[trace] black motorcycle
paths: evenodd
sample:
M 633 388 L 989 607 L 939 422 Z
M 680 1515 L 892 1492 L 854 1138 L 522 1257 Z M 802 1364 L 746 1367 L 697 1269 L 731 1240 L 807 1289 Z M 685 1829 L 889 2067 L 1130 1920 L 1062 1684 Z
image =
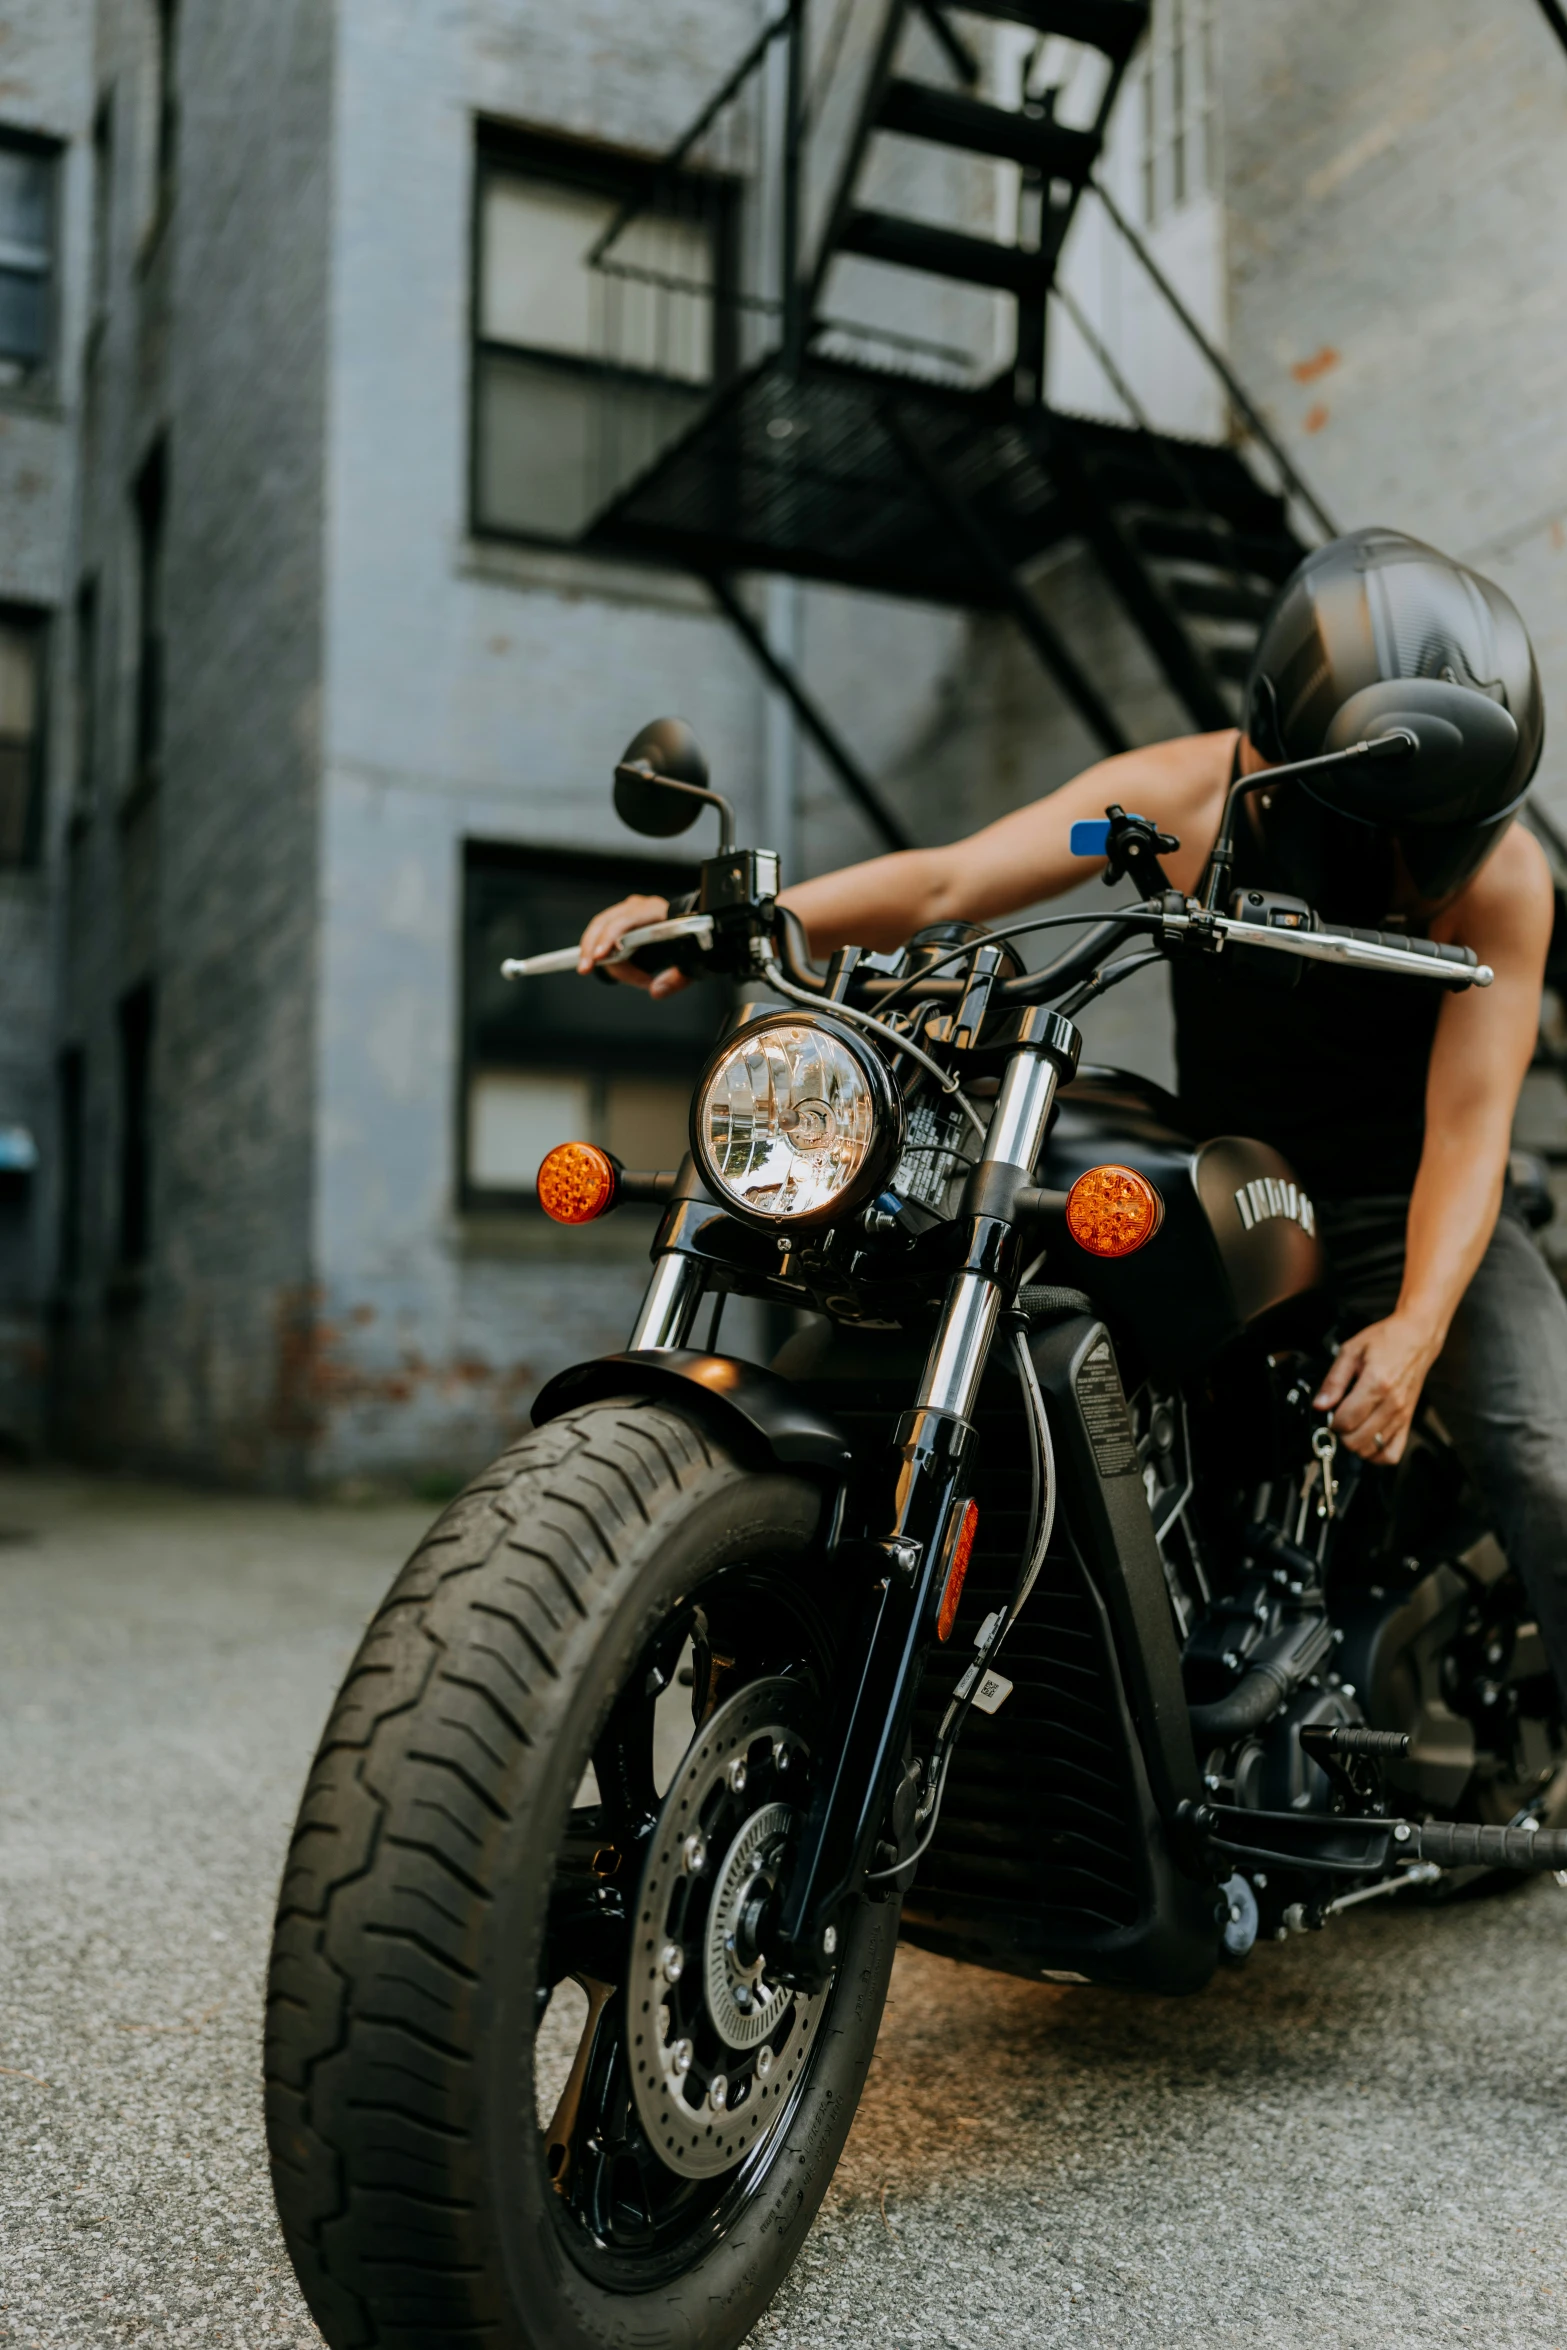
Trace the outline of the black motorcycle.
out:
M 328 2343 L 592 2350 L 643 2341 L 724 2350 L 754 2325 L 794 2260 L 844 2144 L 873 2050 L 897 1940 L 1034 1979 L 1196 1992 L 1220 1962 L 1414 1886 L 1434 1897 L 1487 1871 L 1567 1866 L 1563 1727 L 1538 1629 L 1438 1427 L 1422 1423 L 1399 1471 L 1363 1470 L 1310 1405 L 1332 1351 L 1313 1203 L 1275 1150 L 1239 1137 L 1193 1143 L 1171 1098 L 1079 1059 L 1078 1010 L 1155 957 L 1205 954 L 1249 985 L 1306 957 L 1388 974 L 1388 985 L 1488 985 L 1469 949 L 1324 926 L 1302 901 L 1229 891 L 1237 785 L 1199 898 L 1173 892 L 1158 860 L 1177 844 L 1117 807 L 1073 843 L 1137 892 L 1041 970 L 1025 970 L 1015 941 L 1079 915 L 925 933 L 896 955 L 846 948 L 815 970 L 768 853 L 741 849 L 688 729 L 659 721 L 616 769 L 616 808 L 636 830 L 667 836 L 716 806 L 724 836 L 693 897 L 619 949 L 747 987 L 698 1084 L 680 1171 L 633 1174 L 590 1144 L 563 1144 L 540 1168 L 540 1203 L 568 1225 L 634 1200 L 662 1206 L 651 1279 L 626 1351 L 554 1378 L 527 1433 L 446 1510 L 390 1590 L 342 1687 L 309 1782 L 281 1891 L 270 1985 L 267 2085 L 275 2194 L 302 2287 Z M 1357 696 L 1354 731 L 1304 768 L 1460 755 L 1478 696 L 1426 683 Z M 716 1314 L 729 1294 L 771 1302 L 793 1330 L 768 1370 L 717 1351 Z M 705 1348 L 690 1343 L 701 1300 L 715 1301 Z M 575 949 L 512 970 L 571 969 Z

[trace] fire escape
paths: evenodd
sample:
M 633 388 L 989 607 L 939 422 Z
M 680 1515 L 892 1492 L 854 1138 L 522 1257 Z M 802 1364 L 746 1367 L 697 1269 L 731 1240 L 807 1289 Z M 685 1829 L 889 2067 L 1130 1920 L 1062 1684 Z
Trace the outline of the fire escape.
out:
M 710 303 L 713 380 L 648 432 L 646 420 L 599 433 L 601 501 L 581 544 L 602 553 L 653 560 L 698 575 L 886 843 L 906 846 L 906 829 L 752 613 L 737 576 L 771 572 L 1008 617 L 1104 751 L 1130 747 L 1121 719 L 1029 582 L 1040 561 L 1065 548 L 1087 549 L 1195 729 L 1234 724 L 1257 622 L 1312 538 L 1334 530 L 1101 176 L 1106 127 L 1150 16 L 1148 0 L 841 0 L 787 2 L 591 250 L 608 320 L 646 302 Z M 1094 203 L 1221 382 L 1231 437 L 1201 442 L 1158 430 L 1057 270 L 1068 233 L 1084 203 Z M 1125 421 L 1062 412 L 1047 400 L 1047 336 L 1063 307 L 1112 388 Z M 706 217 L 728 273 L 695 280 L 648 261 L 638 231 L 653 215 Z M 1068 123 L 1040 69 L 1066 42 L 1090 53 L 1091 120 Z M 635 371 L 617 365 L 612 324 L 606 329 L 604 386 L 636 399 Z M 907 320 L 950 319 L 955 310 L 969 330 L 950 339 L 907 332 Z M 997 188 L 1015 190 L 1015 218 L 998 231 Z M 950 199 L 949 218 L 931 217 L 931 189 Z M 902 299 L 875 299 L 893 277 Z

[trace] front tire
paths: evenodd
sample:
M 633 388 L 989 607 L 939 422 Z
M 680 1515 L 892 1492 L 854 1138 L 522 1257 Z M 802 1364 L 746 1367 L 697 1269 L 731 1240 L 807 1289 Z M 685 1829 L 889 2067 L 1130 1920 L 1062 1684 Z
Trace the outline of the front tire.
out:
M 842 1605 L 818 1550 L 819 1491 L 801 1478 L 748 1472 L 677 1409 L 634 1399 L 589 1407 L 528 1436 L 466 1490 L 422 1542 L 376 1615 L 340 1694 L 308 1784 L 280 1895 L 269 1992 L 266 2072 L 269 2146 L 283 2232 L 308 2302 L 332 2350 L 445 2350 L 483 2338 L 501 2350 L 596 2350 L 652 2331 L 672 2350 L 728 2350 L 755 2324 L 796 2255 L 846 2138 L 874 2046 L 897 1934 L 896 1903 L 861 1907 L 825 2002 L 794 2041 L 799 2078 L 738 2165 L 711 2178 L 661 2169 L 628 2084 L 624 1983 L 639 1880 L 654 1881 L 657 1736 L 669 1747 L 670 1706 L 682 1704 L 691 1756 L 755 1683 L 755 1715 L 814 1721 L 830 1672 Z M 538 2080 L 567 1977 L 583 1986 L 585 2024 L 568 2079 Z M 776 1800 L 763 1741 L 756 1789 Z M 675 1668 L 683 1655 L 694 1683 L 686 1699 Z

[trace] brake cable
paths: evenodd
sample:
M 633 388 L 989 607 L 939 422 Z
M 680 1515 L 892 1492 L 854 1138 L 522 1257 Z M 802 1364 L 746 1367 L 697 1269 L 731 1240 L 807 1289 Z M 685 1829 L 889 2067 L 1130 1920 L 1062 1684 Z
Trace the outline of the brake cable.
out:
M 769 985 L 788 998 L 815 1011 L 840 1016 L 876 1035 L 891 1051 L 908 1055 L 936 1079 L 944 1094 L 955 1100 L 983 1143 L 988 1128 L 960 1090 L 962 1080 L 942 1069 L 939 1063 L 899 1031 L 876 1018 L 845 1003 L 812 995 L 809 991 L 794 986 L 784 976 L 775 957 L 764 953 L 760 958 L 760 968 Z
M 1005 1638 L 1038 1581 L 1055 1527 L 1057 1478 L 1048 1416 L 1023 1329 L 1013 1332 L 1020 1379 L 1033 1438 L 1030 1448 L 1031 1490 L 1029 1538 L 1012 1595 L 1004 1610 L 995 1612 L 982 1628 L 972 1661 L 960 1677 L 938 1731 L 931 1769 L 932 1788 L 915 1822 L 925 1821 L 925 1830 L 915 1848 L 889 1868 L 867 1872 L 867 1884 L 887 1880 L 913 1865 L 926 1852 L 937 1830 L 946 1782 L 961 1731 Z

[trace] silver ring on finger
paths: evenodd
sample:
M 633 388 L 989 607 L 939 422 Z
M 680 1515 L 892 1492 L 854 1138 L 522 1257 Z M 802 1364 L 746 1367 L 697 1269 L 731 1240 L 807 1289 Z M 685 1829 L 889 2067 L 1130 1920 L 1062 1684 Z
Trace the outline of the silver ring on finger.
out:
M 1384 1449 L 1386 1441 L 1385 1436 L 1379 1432 L 1374 1432 L 1372 1438 L 1373 1445 L 1379 1454 Z

